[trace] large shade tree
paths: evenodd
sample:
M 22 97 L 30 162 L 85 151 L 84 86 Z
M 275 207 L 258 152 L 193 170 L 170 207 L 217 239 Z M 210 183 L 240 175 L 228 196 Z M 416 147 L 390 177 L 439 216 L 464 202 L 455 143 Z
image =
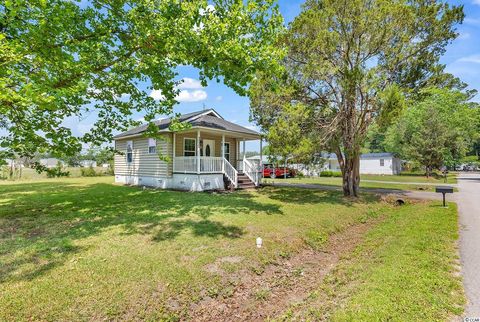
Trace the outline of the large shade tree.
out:
M 245 88 L 256 71 L 274 68 L 277 49 L 272 45 L 283 24 L 274 0 L 204 0 L 190 1 L 168 0 L 92 0 L 85 2 L 66 0 L 8 0 L 0 2 L 0 143 L 2 147 L 23 156 L 42 149 L 61 154 L 76 153 L 84 142 L 96 144 L 111 140 L 114 130 L 124 130 L 133 124 L 132 113 L 142 111 L 149 122 L 158 114 L 172 114 L 177 92 L 176 67 L 187 65 L 198 68 L 203 85 L 209 78 L 222 81 L 240 94 L 245 94 Z M 98 118 L 90 132 L 77 138 L 64 123 L 67 118 L 84 118 L 92 113 Z M 151 89 L 161 90 L 163 99 L 156 101 L 148 95 Z M 139 90 L 139 84 L 148 84 L 147 91 Z
M 284 63 L 285 72 L 281 74 L 258 74 L 251 92 L 253 118 L 268 132 L 279 116 L 283 117 L 285 109 L 294 104 L 303 104 L 311 109 L 311 117 L 301 127 L 308 133 L 315 132 L 315 137 L 323 140 L 325 147 L 336 153 L 342 170 L 344 195 L 357 197 L 360 179 L 359 172 L 359 161 L 361 148 L 365 141 L 369 126 L 374 123 L 385 124 L 396 118 L 403 104 L 403 97 L 414 95 L 417 90 L 436 79 L 442 79 L 443 67 L 438 64 L 440 56 L 444 53 L 446 45 L 456 37 L 454 26 L 463 20 L 463 8 L 431 0 L 307 0 L 299 16 L 290 24 L 288 32 L 278 46 L 288 51 Z
M 421 91 L 421 99 L 409 105 L 396 124 L 390 127 L 387 132 L 385 143 L 388 149 L 404 159 L 417 163 L 425 168 L 428 177 L 434 169 L 440 169 L 443 165 L 452 166 L 463 158 L 480 134 L 478 130 L 480 124 L 479 120 L 480 110 L 478 103 L 468 102 L 469 95 L 463 92 L 442 88 L 429 88 Z

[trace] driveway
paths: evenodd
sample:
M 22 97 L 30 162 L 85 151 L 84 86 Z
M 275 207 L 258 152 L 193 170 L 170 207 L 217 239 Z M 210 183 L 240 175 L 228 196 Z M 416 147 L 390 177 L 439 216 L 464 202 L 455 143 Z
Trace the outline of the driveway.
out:
M 454 195 L 457 202 L 460 216 L 460 253 L 464 286 L 468 302 L 465 314 L 468 317 L 480 317 L 480 173 L 463 173 L 458 178 L 458 184 L 459 192 Z

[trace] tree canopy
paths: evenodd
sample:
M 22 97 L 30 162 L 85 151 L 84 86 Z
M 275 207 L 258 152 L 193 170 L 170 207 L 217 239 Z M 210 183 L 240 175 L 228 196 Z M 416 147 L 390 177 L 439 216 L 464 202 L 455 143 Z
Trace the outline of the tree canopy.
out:
M 406 110 L 395 125 L 388 129 L 385 141 L 385 145 L 389 151 L 396 153 L 401 158 L 415 162 L 419 165 L 424 166 L 428 175 L 434 169 L 439 169 L 444 165 L 451 166 L 462 158 L 479 136 L 480 110 L 478 103 L 469 103 L 467 94 L 450 89 L 428 88 L 421 92 L 423 99 L 417 102 L 413 102 Z
M 283 62 L 285 72 L 281 74 L 264 73 L 258 75 L 252 90 L 252 113 L 255 120 L 268 132 L 292 105 L 302 104 L 311 110 L 310 116 L 301 127 L 314 131 L 313 137 L 322 139 L 325 148 L 336 153 L 342 170 L 344 195 L 354 196 L 358 195 L 360 152 L 371 124 L 387 125 L 397 118 L 403 108 L 405 97 L 414 96 L 421 87 L 448 80 L 443 74 L 443 67 L 439 63 L 439 59 L 444 52 L 446 45 L 456 37 L 455 25 L 463 20 L 463 8 L 440 1 L 422 0 L 351 0 L 347 1 L 327 0 L 307 0 L 299 16 L 290 24 L 288 32 L 278 46 L 287 48 L 287 56 Z
M 0 133 L 0 145 L 21 155 L 29 154 L 42 149 L 62 154 L 81 150 L 81 143 L 99 144 L 111 140 L 114 130 L 125 130 L 135 123 L 131 115 L 136 111 L 142 111 L 149 122 L 157 115 L 172 114 L 177 92 L 176 68 L 182 64 L 198 68 L 203 85 L 209 79 L 221 80 L 240 94 L 245 94 L 245 89 L 256 71 L 272 69 L 280 50 L 272 45 L 284 25 L 273 0 L 212 0 L 185 1 L 171 0 L 160 1 L 150 0 L 90 0 L 85 7 L 79 2 L 67 0 L 8 0 L 0 3 Z M 81 137 L 75 137 L 70 129 L 62 125 L 67 117 L 83 118 L 94 112 L 98 118 L 90 132 Z M 161 90 L 164 99 L 157 101 L 138 88 L 140 84 L 148 84 L 149 89 Z

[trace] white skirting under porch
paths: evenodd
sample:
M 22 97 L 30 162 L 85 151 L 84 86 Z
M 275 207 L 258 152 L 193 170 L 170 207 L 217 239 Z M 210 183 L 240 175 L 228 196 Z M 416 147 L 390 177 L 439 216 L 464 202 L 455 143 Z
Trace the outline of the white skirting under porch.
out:
M 216 174 L 185 174 L 175 173 L 170 177 L 161 177 L 139 176 L 131 175 L 127 176 L 123 175 L 115 175 L 115 183 L 150 187 L 162 189 L 171 189 L 175 190 L 194 191 L 223 190 L 225 189 L 223 178 L 223 174 L 220 173 Z

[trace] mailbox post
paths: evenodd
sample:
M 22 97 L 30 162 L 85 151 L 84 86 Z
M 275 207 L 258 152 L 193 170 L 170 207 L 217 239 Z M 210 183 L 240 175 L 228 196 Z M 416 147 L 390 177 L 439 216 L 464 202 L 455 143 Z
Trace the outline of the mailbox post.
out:
M 453 187 L 447 186 L 437 186 L 435 191 L 438 193 L 442 193 L 443 197 L 443 207 L 446 207 L 445 197 L 446 193 L 453 193 Z

